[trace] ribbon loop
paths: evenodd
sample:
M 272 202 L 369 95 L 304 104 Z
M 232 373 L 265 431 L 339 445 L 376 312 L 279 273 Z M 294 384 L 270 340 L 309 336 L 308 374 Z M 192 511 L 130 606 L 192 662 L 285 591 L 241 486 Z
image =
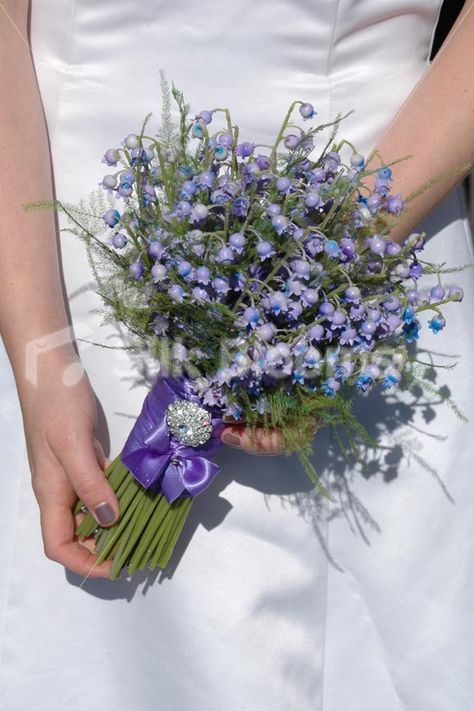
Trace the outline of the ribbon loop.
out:
M 176 380 L 166 377 L 158 376 L 150 392 L 145 399 L 142 409 L 125 443 L 121 456 L 122 461 L 136 479 L 146 488 L 150 488 L 164 495 L 170 503 L 182 495 L 196 496 L 207 488 L 219 471 L 218 465 L 207 459 L 207 455 L 212 455 L 220 446 L 220 435 L 224 426 L 222 419 L 215 413 L 211 413 L 213 430 L 210 438 L 205 444 L 194 447 L 184 445 L 171 435 L 166 424 L 166 407 L 180 399 L 184 399 L 199 404 L 198 398 L 193 394 L 190 382 L 184 379 Z

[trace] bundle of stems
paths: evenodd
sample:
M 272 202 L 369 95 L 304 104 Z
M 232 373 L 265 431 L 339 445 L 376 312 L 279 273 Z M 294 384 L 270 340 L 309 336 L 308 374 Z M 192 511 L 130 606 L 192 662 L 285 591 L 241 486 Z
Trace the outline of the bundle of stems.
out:
M 101 527 L 89 511 L 75 530 L 78 541 L 94 535 L 98 565 L 107 559 L 113 559 L 109 579 L 117 579 L 122 571 L 127 566 L 129 575 L 146 567 L 152 569 L 166 567 L 183 528 L 192 503 L 192 498 L 188 496 L 180 497 L 170 504 L 163 495 L 143 488 L 117 456 L 103 472 L 119 500 L 120 516 L 115 524 L 109 527 Z M 86 510 L 83 501 L 79 499 L 74 508 L 74 515 Z

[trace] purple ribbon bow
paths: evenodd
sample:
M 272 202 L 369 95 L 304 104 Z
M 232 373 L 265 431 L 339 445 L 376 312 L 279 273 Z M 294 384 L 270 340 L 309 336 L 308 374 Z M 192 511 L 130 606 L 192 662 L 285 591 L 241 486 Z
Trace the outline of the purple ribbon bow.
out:
M 170 434 L 166 421 L 166 408 L 177 400 L 187 400 L 195 403 L 202 407 L 200 400 L 193 392 L 189 381 L 185 379 L 173 379 L 169 377 L 158 376 L 150 392 L 146 397 L 141 411 L 127 439 L 121 454 L 122 462 L 145 488 L 153 487 L 158 493 L 162 493 L 170 503 L 185 492 L 193 497 L 206 489 L 219 471 L 219 466 L 206 457 L 215 453 L 221 444 L 220 437 L 224 425 L 223 420 L 211 411 L 213 430 L 210 439 L 203 445 L 194 447 L 183 444 Z

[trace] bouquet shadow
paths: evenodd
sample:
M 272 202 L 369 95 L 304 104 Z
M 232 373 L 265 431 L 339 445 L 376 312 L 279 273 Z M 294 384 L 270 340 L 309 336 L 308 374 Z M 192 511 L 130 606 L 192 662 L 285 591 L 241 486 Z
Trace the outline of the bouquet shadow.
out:
M 172 578 L 198 527 L 211 531 L 221 525 L 232 508 L 232 504 L 225 496 L 225 490 L 232 483 L 260 491 L 269 507 L 277 505 L 294 508 L 312 528 L 331 565 L 343 571 L 327 544 L 327 529 L 332 520 L 343 517 L 354 534 L 361 537 L 368 546 L 373 535 L 383 535 L 382 526 L 372 515 L 359 490 L 361 481 L 373 480 L 373 485 L 390 484 L 404 473 L 409 463 L 420 473 L 426 473 L 436 481 L 441 493 L 454 503 L 452 496 L 433 465 L 433 458 L 425 459 L 422 452 L 432 441 L 446 439 L 436 421 L 440 406 L 443 410 L 450 395 L 448 386 L 441 387 L 438 381 L 444 377 L 433 367 L 424 374 L 442 394 L 438 398 L 416 387 L 409 391 L 401 389 L 393 397 L 375 390 L 354 400 L 354 412 L 378 447 L 359 441 L 357 459 L 345 456 L 340 445 L 345 433 L 335 430 L 323 429 L 315 436 L 313 460 L 319 476 L 336 501 L 331 503 L 317 492 L 294 455 L 257 457 L 229 447 L 223 447 L 214 459 L 221 465 L 221 471 L 209 488 L 195 498 L 185 526 L 166 569 L 137 571 L 132 577 L 127 577 L 125 569 L 118 580 L 98 579 L 83 580 L 72 572 L 66 571 L 68 581 L 95 596 L 105 599 L 132 599 L 136 593 L 146 594 L 151 586 Z

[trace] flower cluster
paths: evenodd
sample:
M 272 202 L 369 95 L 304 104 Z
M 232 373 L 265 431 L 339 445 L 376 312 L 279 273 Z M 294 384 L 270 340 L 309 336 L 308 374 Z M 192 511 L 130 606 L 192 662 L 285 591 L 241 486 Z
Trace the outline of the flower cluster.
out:
M 146 295 L 142 308 L 126 308 L 115 291 L 117 317 L 149 341 L 164 338 L 173 344 L 173 358 L 180 363 L 206 404 L 238 417 L 249 407 L 262 414 L 268 410 L 268 394 L 278 389 L 289 395 L 306 392 L 318 397 L 334 397 L 343 387 L 366 391 L 376 385 L 388 390 L 400 383 L 410 345 L 419 338 L 419 312 L 429 309 L 434 313 L 428 327 L 436 334 L 446 325 L 440 306 L 463 298 L 459 286 L 447 290 L 439 283 L 427 293 L 417 287 L 422 273 L 435 273 L 436 268 L 420 259 L 425 237 L 414 233 L 402 245 L 390 239 L 390 224 L 405 207 L 400 194 L 391 194 L 392 169 L 382 163 L 374 170 L 347 140 L 329 145 L 318 155 L 315 140 L 321 126 L 303 127 L 318 114 L 311 103 L 296 100 L 290 107 L 273 146 L 239 140 L 239 127 L 232 124 L 228 109 L 205 110 L 192 117 L 179 92 L 173 91 L 182 119 L 173 140 L 160 140 L 142 133 L 127 135 L 120 148 L 107 149 L 103 160 L 111 170 L 100 184 L 121 202 L 102 217 L 108 229 L 107 248 L 115 254 L 116 279 Z M 218 116 L 225 115 L 224 125 L 212 130 Z M 291 116 L 298 106 L 300 122 L 291 122 Z M 345 148 L 351 149 L 347 161 L 343 157 Z

